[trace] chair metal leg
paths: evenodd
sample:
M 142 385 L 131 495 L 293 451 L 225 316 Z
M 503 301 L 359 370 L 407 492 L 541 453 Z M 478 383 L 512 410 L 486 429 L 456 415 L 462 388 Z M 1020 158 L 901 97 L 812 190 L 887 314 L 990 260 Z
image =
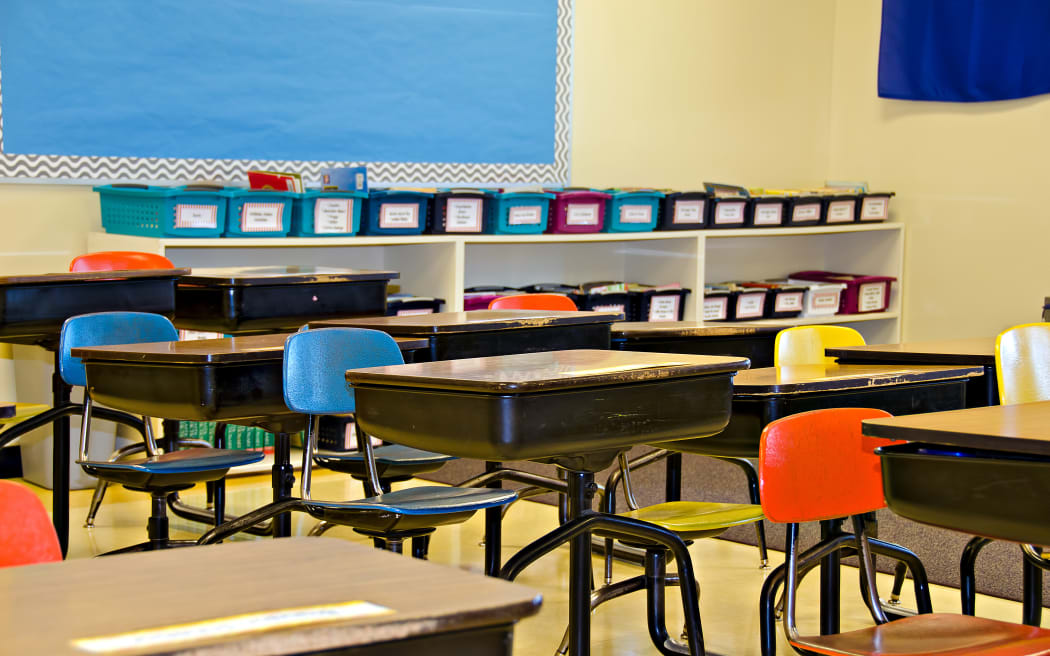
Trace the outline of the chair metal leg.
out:
M 726 462 L 735 465 L 743 471 L 747 479 L 750 504 L 760 505 L 759 481 L 756 469 L 752 462 L 745 458 L 721 458 Z M 764 522 L 760 521 L 755 523 L 756 539 L 760 557 L 760 568 L 768 569 L 768 553 L 764 526 Z
M 103 500 L 107 488 L 109 483 L 100 479 L 97 481 L 89 507 L 89 511 L 84 524 L 84 528 L 93 528 L 95 518 Z
M 309 531 L 308 536 L 320 536 L 335 526 L 333 523 L 322 520 Z
M 429 535 L 425 535 L 411 538 L 411 549 L 412 557 L 419 559 L 426 560 L 428 555 L 430 537 Z
M 961 612 L 966 615 L 975 616 L 975 585 L 976 581 L 975 568 L 976 559 L 982 549 L 992 542 L 989 538 L 974 537 L 967 543 L 960 560 L 960 582 Z

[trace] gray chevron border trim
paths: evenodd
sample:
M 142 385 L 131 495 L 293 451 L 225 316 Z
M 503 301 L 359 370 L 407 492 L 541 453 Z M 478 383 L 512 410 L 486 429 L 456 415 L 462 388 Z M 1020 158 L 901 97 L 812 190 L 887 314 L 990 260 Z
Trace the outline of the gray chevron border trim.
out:
M 247 171 L 254 169 L 299 171 L 308 180 L 318 180 L 321 168 L 336 166 L 368 166 L 370 180 L 386 183 L 439 183 L 446 182 L 482 184 L 521 183 L 561 183 L 569 180 L 569 155 L 571 132 L 572 41 L 573 35 L 573 0 L 558 0 L 556 71 L 556 94 L 554 160 L 552 164 L 531 164 L 356 162 L 285 161 L 273 160 L 235 160 L 19 155 L 5 153 L 3 147 L 2 78 L 0 78 L 0 178 L 70 180 L 85 182 L 121 180 L 168 181 L 199 179 L 245 180 Z

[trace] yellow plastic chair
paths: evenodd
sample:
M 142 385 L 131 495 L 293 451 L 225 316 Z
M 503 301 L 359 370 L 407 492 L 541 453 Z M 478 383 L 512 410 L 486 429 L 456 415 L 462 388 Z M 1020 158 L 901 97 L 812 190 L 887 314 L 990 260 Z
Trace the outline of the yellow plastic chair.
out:
M 1033 323 L 1016 326 L 997 335 L 995 350 L 996 372 L 1000 404 L 1004 405 L 1037 402 L 1050 400 L 1050 323 Z
M 837 347 L 860 346 L 866 343 L 863 336 L 856 330 L 843 326 L 821 325 L 791 327 L 781 331 L 776 335 L 775 342 L 774 365 L 780 366 L 826 364 L 835 364 L 836 358 L 825 356 L 825 349 Z

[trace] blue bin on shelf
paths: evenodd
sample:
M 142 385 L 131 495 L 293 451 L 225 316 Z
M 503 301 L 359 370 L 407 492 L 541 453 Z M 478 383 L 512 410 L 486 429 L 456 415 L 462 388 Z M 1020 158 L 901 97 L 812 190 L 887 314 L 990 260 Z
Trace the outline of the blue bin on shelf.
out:
M 291 229 L 291 222 L 293 202 L 299 194 L 295 192 L 263 190 L 233 189 L 226 192 L 229 198 L 227 227 L 224 236 L 229 237 L 286 237 Z
M 220 188 L 209 186 L 164 187 L 135 184 L 99 185 L 93 188 L 99 195 L 103 229 L 108 233 L 155 237 L 220 237 L 226 227 L 227 205 L 227 192 Z
M 491 234 L 542 234 L 547 227 L 550 203 L 555 197 L 554 193 L 506 190 L 495 194 L 490 204 L 492 208 Z
M 659 216 L 659 204 L 666 194 L 652 190 L 634 190 L 630 191 L 612 190 L 606 190 L 611 196 L 606 202 L 605 222 L 603 232 L 652 232 L 656 227 Z
M 292 208 L 292 221 L 290 235 L 306 237 L 321 236 L 349 236 L 357 233 L 360 226 L 361 208 L 368 193 L 355 191 L 330 191 L 313 189 L 296 195 Z
M 433 194 L 428 192 L 391 189 L 379 189 L 370 191 L 362 216 L 360 233 L 364 235 L 421 235 L 426 226 L 428 206 Z

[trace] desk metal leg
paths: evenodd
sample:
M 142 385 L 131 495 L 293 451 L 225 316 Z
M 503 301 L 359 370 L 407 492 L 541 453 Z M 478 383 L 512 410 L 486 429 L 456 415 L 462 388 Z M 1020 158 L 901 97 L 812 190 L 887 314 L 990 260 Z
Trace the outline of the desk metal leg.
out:
M 495 577 L 499 575 L 501 560 L 501 540 L 502 507 L 493 507 L 485 510 L 485 571 L 486 575 Z M 485 466 L 486 474 L 497 471 L 502 468 L 499 462 L 486 461 Z M 486 484 L 487 488 L 502 489 L 502 484 L 499 480 Z
M 1043 579 L 1042 570 L 1026 559 L 1022 559 L 1023 565 L 1023 624 L 1031 626 L 1041 626 Z
M 591 551 L 591 532 L 584 531 L 570 540 L 569 621 L 569 655 L 574 656 L 585 656 L 589 654 L 590 640 Z M 571 521 L 592 510 L 592 503 L 595 490 L 594 474 L 589 472 L 568 471 L 568 519 Z
M 683 455 L 680 453 L 673 453 L 666 458 L 666 466 L 665 499 L 668 502 L 681 501 L 681 494 Z
M 58 538 L 63 557 L 67 555 L 69 540 L 69 478 L 70 458 L 69 454 L 70 436 L 70 421 L 66 415 L 53 422 L 53 468 L 52 472 L 53 484 L 53 522 Z M 69 403 L 71 389 L 64 381 L 59 372 L 60 355 L 57 349 L 54 353 L 54 370 L 52 378 L 52 407 L 60 408 Z
M 840 603 L 840 571 L 841 557 L 839 551 L 834 551 L 822 559 L 820 567 L 820 635 L 829 635 L 839 633 Z M 841 532 L 842 519 L 820 521 L 821 533 L 821 540 L 826 540 Z
M 274 433 L 275 441 L 275 459 L 272 471 L 273 501 L 277 502 L 291 497 L 291 493 L 294 482 L 294 470 L 290 461 L 290 435 L 285 432 Z M 287 511 L 274 517 L 273 532 L 275 538 L 291 536 L 291 515 Z

